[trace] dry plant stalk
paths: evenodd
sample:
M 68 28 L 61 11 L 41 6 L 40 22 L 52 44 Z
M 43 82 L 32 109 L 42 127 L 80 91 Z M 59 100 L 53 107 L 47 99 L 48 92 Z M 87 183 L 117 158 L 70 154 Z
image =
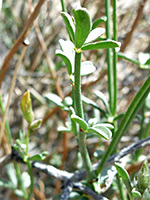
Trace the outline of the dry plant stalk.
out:
M 32 25 L 34 20 L 35 20 L 39 13 L 41 7 L 45 1 L 46 0 L 40 0 L 36 6 L 34 10 L 31 14 L 27 21 L 21 34 L 11 49 L 8 54 L 5 58 L 5 59 L 1 68 L 0 79 L 0 88 L 2 83 L 2 82 L 4 78 L 6 72 L 9 66 L 9 63 L 13 56 L 15 54 L 19 47 L 25 39 Z
M 20 56 L 16 65 L 14 73 L 10 87 L 9 91 L 8 98 L 6 106 L 2 120 L 2 124 L 0 130 L 0 146 L 2 141 L 2 140 L 4 133 L 5 125 L 5 121 L 7 117 L 7 115 L 9 108 L 13 93 L 14 88 L 16 83 L 17 73 L 21 63 L 23 59 L 27 49 L 27 44 L 24 43 L 24 45 Z

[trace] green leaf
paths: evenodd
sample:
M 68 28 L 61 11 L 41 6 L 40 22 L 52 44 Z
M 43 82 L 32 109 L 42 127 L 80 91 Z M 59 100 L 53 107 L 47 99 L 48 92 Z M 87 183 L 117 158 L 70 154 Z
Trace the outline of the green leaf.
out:
M 106 127 L 110 129 L 114 129 L 114 126 L 112 124 L 108 123 L 101 123 L 99 124 L 95 124 L 94 127 L 100 126 L 101 127 Z
M 72 66 L 74 66 L 75 52 L 74 48 L 75 48 L 74 44 L 70 41 L 66 41 L 66 40 L 61 39 L 59 40 L 59 44 L 61 48 L 61 49 L 65 54 L 65 55 L 70 61 Z
M 66 97 L 65 97 L 63 101 L 64 105 L 70 107 L 68 106 L 72 106 L 73 102 L 72 98 L 68 96 Z
M 16 188 L 18 184 L 17 175 L 16 177 L 16 172 L 13 165 L 12 164 L 8 164 L 7 166 L 6 164 L 6 168 L 7 174 L 11 182 L 15 188 Z
M 0 179 L 0 187 L 6 188 L 9 189 L 15 189 L 15 185 L 13 185 L 13 183 L 9 181 Z
M 36 130 L 40 128 L 42 123 L 42 119 L 38 119 L 33 121 L 32 122 L 29 127 L 31 130 Z
M 72 73 L 72 67 L 71 63 L 69 59 L 65 54 L 64 52 L 60 50 L 56 50 L 56 55 L 60 57 L 64 62 L 67 68 L 68 74 L 71 75 Z
M 148 162 L 149 161 L 145 160 L 142 167 L 139 172 L 137 177 L 138 179 L 138 180 L 137 184 L 138 188 L 142 194 L 144 193 L 145 189 L 147 189 L 150 183 L 149 171 Z
M 129 195 L 132 196 L 132 190 L 131 181 L 128 173 L 119 163 L 115 163 L 115 166 L 117 171 L 119 175 L 119 177 L 120 175 L 127 189 Z
M 23 94 L 20 105 L 22 113 L 27 122 L 30 123 L 32 122 L 34 118 L 34 114 L 32 108 L 32 103 L 30 95 L 30 91 L 28 90 Z
M 23 172 L 21 175 L 22 183 L 24 188 L 28 188 L 30 186 L 31 182 L 30 176 L 28 172 Z
M 85 76 L 90 74 L 94 72 L 96 69 L 96 68 L 91 61 L 85 61 L 81 63 L 81 76 Z
M 135 188 L 133 188 L 132 191 L 133 196 L 137 198 L 141 197 L 141 193 Z
M 83 8 L 78 8 L 80 9 L 73 10 L 73 13 L 75 21 L 75 47 L 79 49 L 80 48 L 81 48 L 88 36 L 90 32 L 91 28 L 91 20 L 88 12 L 87 9 Z
M 65 12 L 61 12 L 61 15 L 64 21 L 68 32 L 71 38 L 70 38 L 74 43 L 75 37 L 75 28 L 72 18 L 69 14 Z
M 96 28 L 90 32 L 85 42 L 85 44 L 90 43 L 94 41 L 99 38 L 99 37 L 105 33 L 105 29 L 103 28 Z
M 19 197 L 24 197 L 24 194 L 22 190 L 17 189 L 13 192 Z
M 99 98 L 99 100 L 100 98 L 103 103 L 106 109 L 107 113 L 110 113 L 109 105 L 105 95 L 101 92 L 97 90 L 93 93 Z
M 86 121 L 78 116 L 74 114 L 72 114 L 71 116 L 71 120 L 72 119 L 79 124 L 81 128 L 85 131 L 88 129 L 88 125 Z
M 60 126 L 57 128 L 58 133 L 59 132 L 71 132 L 71 131 L 70 127 Z
M 145 103 L 145 104 L 148 109 L 150 109 L 150 92 L 146 98 Z
M 58 106 L 62 108 L 64 108 L 64 104 L 62 103 L 62 99 L 57 95 L 53 93 L 49 93 L 44 96 L 47 100 L 52 102 Z
M 84 44 L 86 45 L 82 46 L 81 50 L 82 49 L 83 51 L 88 50 L 103 49 L 113 48 L 120 47 L 120 43 L 112 40 L 108 40 L 104 41 L 98 42 L 88 44 Z
M 95 102 L 88 98 L 82 95 L 82 97 L 81 97 L 83 102 L 89 105 L 90 105 L 95 108 L 102 112 L 105 116 L 106 115 L 105 111 L 100 108 L 98 104 L 95 103 Z
M 94 125 L 93 127 L 89 127 L 87 131 L 89 133 L 95 133 L 107 140 L 109 140 L 112 136 L 112 134 L 110 130 L 106 127 L 102 126 L 98 125 L 100 126 L 96 125 L 98 126 Z
M 35 161 L 41 161 L 45 159 L 48 154 L 48 152 L 46 151 L 43 152 L 30 157 L 30 160 Z
M 107 21 L 107 17 L 106 16 L 102 16 L 102 17 L 98 19 L 95 21 L 94 22 L 92 26 L 92 29 L 94 29 L 100 25 L 102 23 Z

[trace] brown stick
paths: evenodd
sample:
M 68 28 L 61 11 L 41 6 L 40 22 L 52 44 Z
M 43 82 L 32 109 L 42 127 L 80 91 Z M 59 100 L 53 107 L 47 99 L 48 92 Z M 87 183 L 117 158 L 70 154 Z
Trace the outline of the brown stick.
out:
M 143 13 L 144 6 L 147 0 L 143 0 L 141 3 L 137 12 L 137 15 L 131 29 L 128 33 L 126 37 L 122 46 L 121 45 L 121 50 L 119 51 L 124 52 L 127 46 L 130 42 L 134 31 L 136 28 L 138 24 L 138 22 L 142 16 L 142 11 Z
M 9 63 L 11 59 L 18 49 L 20 45 L 24 40 L 27 35 L 27 34 L 33 23 L 33 22 L 36 18 L 39 12 L 41 7 L 45 1 L 46 0 L 40 0 L 36 6 L 33 12 L 30 16 L 26 23 L 24 28 L 21 34 L 9 52 L 5 59 L 1 69 L 0 78 L 0 86 L 1 88 L 1 84 L 4 78 L 4 77 L 9 65 Z

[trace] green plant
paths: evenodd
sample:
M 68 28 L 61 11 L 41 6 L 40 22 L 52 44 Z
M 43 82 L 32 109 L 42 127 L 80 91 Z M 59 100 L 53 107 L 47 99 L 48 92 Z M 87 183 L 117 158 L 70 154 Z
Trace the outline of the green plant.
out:
M 135 184 L 133 185 L 127 171 L 119 164 L 117 163 L 115 163 L 115 166 L 120 177 L 122 178 L 123 182 L 125 185 L 130 198 L 130 200 L 140 200 L 138 199 L 144 200 L 148 200 L 150 198 L 150 194 L 148 190 L 150 182 L 149 173 L 149 169 L 147 160 L 145 160 L 143 164 L 143 165 L 140 170 L 137 174 Z
M 93 65 L 90 61 L 81 62 L 82 52 L 87 50 L 100 49 L 115 48 L 121 45 L 115 41 L 111 40 L 107 40 L 95 42 L 95 40 L 105 33 L 105 28 L 96 28 L 92 30 L 92 25 L 90 17 L 88 11 L 84 8 L 77 8 L 79 9 L 73 10 L 74 22 L 73 22 L 71 17 L 68 13 L 64 12 L 61 13 L 62 16 L 71 39 L 71 42 L 60 40 L 60 43 L 62 50 L 57 50 L 55 54 L 62 58 L 66 65 L 70 79 L 72 83 L 73 91 L 73 103 L 74 101 L 73 107 L 75 111 L 75 114 L 71 115 L 71 119 L 79 125 L 79 127 L 76 133 L 80 151 L 84 165 L 88 174 L 90 180 L 95 177 L 89 155 L 87 149 L 86 144 L 86 134 L 92 132 L 98 134 L 106 139 L 111 139 L 111 131 L 107 128 L 107 124 L 95 124 L 91 127 L 84 119 L 84 113 L 82 104 L 81 91 L 81 75 L 87 74 L 92 73 L 95 69 Z M 111 125 L 108 125 L 112 127 Z M 87 72 L 88 69 L 88 73 Z

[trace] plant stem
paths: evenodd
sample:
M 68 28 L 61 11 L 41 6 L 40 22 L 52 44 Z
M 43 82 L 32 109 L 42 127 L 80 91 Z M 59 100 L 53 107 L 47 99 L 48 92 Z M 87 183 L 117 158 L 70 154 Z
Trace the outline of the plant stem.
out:
M 67 12 L 66 6 L 65 5 L 64 0 L 61 0 L 62 11 L 65 12 Z
M 118 187 L 119 188 L 120 198 L 122 200 L 126 200 L 126 198 L 123 191 L 123 185 L 121 180 L 119 176 L 117 175 L 119 174 L 116 175 Z
M 150 74 L 134 98 L 127 110 L 121 122 L 119 127 L 114 136 L 106 152 L 103 157 L 101 162 L 96 171 L 97 174 L 99 174 L 102 170 L 107 160 L 111 154 L 114 149 L 116 148 L 118 143 L 125 132 L 129 126 L 129 125 L 140 108 L 140 107 L 144 101 L 150 90 Z
M 28 170 L 30 177 L 31 182 L 30 187 L 30 191 L 28 196 L 28 200 L 30 200 L 32 196 L 33 192 L 34 182 L 32 169 L 32 165 L 29 159 L 27 162 Z
M 113 103 L 114 103 L 112 107 L 112 113 L 114 117 L 116 115 L 117 99 L 117 58 L 118 60 L 117 54 L 115 48 L 113 48 L 113 72 L 112 77 L 113 75 L 113 81 L 114 85 L 112 85 L 114 94 L 113 95 L 113 99 L 114 97 Z M 113 5 L 113 40 L 117 41 L 118 40 L 117 33 L 117 9 L 116 0 L 114 0 L 112 1 Z
M 114 75 L 113 69 L 111 52 L 111 49 L 107 49 L 106 55 L 108 70 L 108 84 L 109 98 L 109 102 L 111 114 L 113 114 L 114 106 L 115 105 L 114 102 L 114 80 L 113 73 Z M 110 14 L 110 0 L 105 0 L 105 10 L 107 18 L 106 25 L 106 35 L 107 39 L 111 39 L 110 30 L 110 17 L 111 19 Z
M 81 73 L 80 75 L 81 69 L 81 51 L 80 53 L 76 52 L 75 55 L 75 73 L 74 71 L 75 77 L 75 84 L 74 88 L 75 96 L 74 94 L 75 100 L 75 107 L 76 113 L 79 117 L 84 118 L 82 102 L 81 97 Z M 79 131 L 78 136 L 79 148 L 82 158 L 83 162 L 87 172 L 89 179 L 92 179 L 94 176 L 94 174 L 91 162 L 86 146 L 86 137 L 84 132 L 83 131 Z
M 26 189 L 25 189 L 22 181 L 23 181 L 21 177 L 21 174 L 20 169 L 17 163 L 15 161 L 14 163 L 14 167 L 16 171 L 16 173 L 18 180 L 18 184 L 20 188 L 23 193 L 24 197 L 22 198 L 27 199 L 28 194 L 27 193 Z

